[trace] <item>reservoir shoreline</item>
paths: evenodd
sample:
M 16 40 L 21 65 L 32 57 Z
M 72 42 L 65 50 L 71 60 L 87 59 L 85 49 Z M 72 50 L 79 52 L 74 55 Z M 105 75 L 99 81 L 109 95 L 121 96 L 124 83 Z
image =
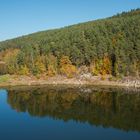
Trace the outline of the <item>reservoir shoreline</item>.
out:
M 38 78 L 31 76 L 33 77 L 26 76 L 8 75 L 4 80 L 4 77 L 2 81 L 0 78 L 0 88 L 4 87 L 19 86 L 31 86 L 48 85 L 69 85 L 82 86 L 86 85 L 93 86 L 107 86 L 116 87 L 133 88 L 140 88 L 140 80 L 138 79 L 131 79 L 127 78 L 119 80 L 114 80 L 104 79 L 104 80 L 99 77 L 95 76 L 89 77 L 67 78 L 63 76 L 59 76 L 44 78 L 45 77 Z

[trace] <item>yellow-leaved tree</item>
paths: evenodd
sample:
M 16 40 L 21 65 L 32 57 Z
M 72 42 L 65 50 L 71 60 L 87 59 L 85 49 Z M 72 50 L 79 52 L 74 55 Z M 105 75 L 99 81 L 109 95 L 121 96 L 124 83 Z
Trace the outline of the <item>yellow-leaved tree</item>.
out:
M 104 56 L 104 58 L 102 59 L 97 60 L 92 62 L 91 67 L 90 65 L 91 72 L 94 76 L 101 75 L 103 78 L 103 80 L 105 75 L 109 75 L 113 72 L 112 71 L 111 61 L 108 56 Z
M 18 70 L 17 58 L 18 52 L 19 54 L 19 50 L 17 49 L 10 50 L 10 48 L 6 53 L 4 57 L 4 62 L 6 63 L 7 67 L 7 72 L 10 74 L 17 74 Z
M 46 57 L 47 63 L 46 62 L 47 68 L 47 76 L 51 77 L 56 75 L 57 73 L 57 69 L 58 65 L 57 62 L 57 58 L 51 54 L 50 54 Z
M 23 75 L 29 75 L 30 73 L 30 72 L 29 68 L 25 65 L 23 67 L 22 65 L 19 69 L 18 74 Z
M 72 65 L 72 63 L 69 58 L 68 56 L 62 56 L 60 62 L 60 73 L 63 75 L 68 76 L 66 77 L 71 78 L 75 76 L 77 72 L 77 70 L 76 66 Z

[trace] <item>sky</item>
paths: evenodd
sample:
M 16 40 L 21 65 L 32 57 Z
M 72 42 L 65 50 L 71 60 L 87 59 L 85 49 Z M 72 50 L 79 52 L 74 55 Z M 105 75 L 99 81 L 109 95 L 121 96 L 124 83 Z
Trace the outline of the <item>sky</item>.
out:
M 140 8 L 140 0 L 0 0 L 0 41 L 6 40 L 9 39 L 28 34 L 35 32 L 40 31 L 51 29 L 58 28 L 83 22 L 99 19 L 107 17 L 114 15 L 123 11 L 128 11 L 132 9 Z

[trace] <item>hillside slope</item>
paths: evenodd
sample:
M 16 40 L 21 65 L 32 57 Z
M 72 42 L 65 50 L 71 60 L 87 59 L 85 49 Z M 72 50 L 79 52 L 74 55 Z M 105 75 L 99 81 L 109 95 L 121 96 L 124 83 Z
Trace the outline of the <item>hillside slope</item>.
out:
M 68 76 L 75 75 L 78 67 L 84 66 L 88 67 L 88 70 L 94 75 L 106 75 L 110 74 L 114 76 L 120 76 L 118 75 L 127 76 L 140 76 L 140 9 L 129 12 L 125 12 L 109 18 L 75 25 L 58 29 L 40 32 L 21 37 L 14 39 L 5 41 L 0 43 L 0 59 L 6 63 L 7 65 L 6 71 L 11 74 L 17 73 L 18 74 L 37 74 L 46 73 L 49 75 L 54 75 L 60 73 L 65 75 L 69 72 Z

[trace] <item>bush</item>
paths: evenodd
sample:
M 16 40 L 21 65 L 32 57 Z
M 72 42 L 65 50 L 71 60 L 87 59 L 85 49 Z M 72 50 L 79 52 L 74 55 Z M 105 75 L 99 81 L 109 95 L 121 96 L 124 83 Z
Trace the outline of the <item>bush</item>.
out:
M 25 64 L 25 66 L 21 66 L 19 70 L 19 74 L 22 75 L 29 75 L 29 73 L 30 73 L 28 68 Z
M 32 70 L 32 74 L 36 76 L 41 74 L 46 73 L 46 69 L 45 64 L 38 60 L 35 64 L 36 65 L 32 68 L 31 72 Z
M 1 76 L 0 77 L 0 83 L 5 82 L 7 82 L 9 79 L 9 75 L 3 75 Z

